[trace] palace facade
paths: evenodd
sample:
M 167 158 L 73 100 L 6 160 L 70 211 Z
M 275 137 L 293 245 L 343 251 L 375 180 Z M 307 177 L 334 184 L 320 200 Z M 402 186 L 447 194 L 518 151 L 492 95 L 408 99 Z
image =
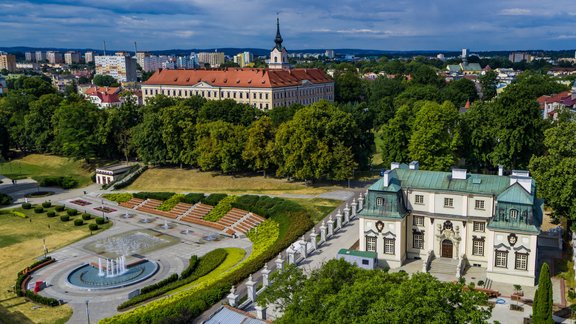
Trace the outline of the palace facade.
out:
M 366 196 L 365 207 L 360 213 L 359 235 L 360 239 L 360 250 L 377 252 L 379 264 L 392 268 L 400 267 L 410 259 L 421 259 L 427 264 L 431 258 L 452 259 L 464 266 L 478 266 L 486 269 L 486 277 L 494 281 L 515 283 L 532 286 L 536 284 L 536 274 L 538 266 L 538 238 L 543 215 L 543 200 L 536 198 L 536 184 L 527 171 L 512 171 L 511 176 L 504 176 L 501 167 L 498 175 L 469 174 L 465 169 L 454 169 L 450 172 L 443 172 L 419 170 L 418 162 L 413 162 L 409 165 L 393 163 L 391 169 L 384 172 L 383 177 L 370 187 Z

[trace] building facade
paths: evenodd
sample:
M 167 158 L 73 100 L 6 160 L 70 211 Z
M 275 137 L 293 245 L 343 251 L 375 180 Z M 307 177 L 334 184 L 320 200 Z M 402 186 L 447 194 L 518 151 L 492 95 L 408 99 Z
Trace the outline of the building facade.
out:
M 41 51 L 36 51 L 35 54 L 35 58 L 36 62 L 44 62 L 46 59 L 46 53 Z
M 16 69 L 16 59 L 15 55 L 10 54 L 2 52 L 0 52 L 0 70 L 5 69 L 9 71 L 10 72 L 14 72 Z
M 95 62 L 96 74 L 106 75 L 110 75 L 120 82 L 134 82 L 137 80 L 136 67 L 136 59 L 135 59 L 121 52 L 113 56 L 95 56 Z
M 538 240 L 543 213 L 543 201 L 536 198 L 536 184 L 530 177 L 527 171 L 512 171 L 512 175 L 504 176 L 501 170 L 498 175 L 469 174 L 464 169 L 453 169 L 451 173 L 419 170 L 417 161 L 409 165 L 393 163 L 391 170 L 384 172 L 383 177 L 369 188 L 364 208 L 360 213 L 359 235 L 360 239 L 360 250 L 377 252 L 379 263 L 392 268 L 400 267 L 409 259 L 423 259 L 425 263 L 429 257 L 463 260 L 464 265 L 484 267 L 486 271 L 487 278 L 499 282 L 510 282 L 532 286 L 536 285 L 536 274 L 538 266 Z
M 197 54 L 198 61 L 201 66 L 205 64 L 209 64 L 211 68 L 217 68 L 225 62 L 225 56 L 223 52 L 201 52 Z
M 80 63 L 80 59 L 81 57 L 80 53 L 72 51 L 71 51 L 64 53 L 64 62 L 69 65 L 73 64 L 77 64 Z
M 64 62 L 64 57 L 62 53 L 57 51 L 47 51 L 46 54 L 46 58 L 50 64 L 59 64 Z
M 86 64 L 92 62 L 94 62 L 94 53 L 90 51 L 89 52 L 85 52 L 84 56 L 84 60 Z

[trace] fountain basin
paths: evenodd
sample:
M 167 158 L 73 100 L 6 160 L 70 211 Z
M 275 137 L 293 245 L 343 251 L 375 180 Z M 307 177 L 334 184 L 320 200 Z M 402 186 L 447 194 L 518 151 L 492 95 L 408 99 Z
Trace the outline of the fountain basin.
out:
M 99 275 L 99 267 L 88 264 L 84 264 L 71 271 L 67 278 L 68 283 L 76 287 L 92 290 L 111 289 L 124 287 L 138 283 L 149 278 L 157 272 L 159 268 L 158 263 L 149 260 L 145 260 L 135 264 L 129 265 L 123 274 L 112 277 L 103 276 Z

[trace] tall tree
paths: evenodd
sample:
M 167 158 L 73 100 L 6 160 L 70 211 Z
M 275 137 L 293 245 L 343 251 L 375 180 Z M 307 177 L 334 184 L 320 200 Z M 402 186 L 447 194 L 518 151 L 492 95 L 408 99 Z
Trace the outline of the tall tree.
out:
M 482 96 L 482 100 L 488 101 L 495 97 L 497 93 L 497 73 L 491 70 L 487 72 L 479 77 L 479 81 L 481 86 Z
M 26 137 L 30 142 L 28 145 L 31 149 L 37 152 L 44 153 L 48 151 L 50 145 L 54 139 L 54 129 L 51 122 L 52 117 L 63 99 L 59 94 L 47 94 L 42 96 L 37 100 L 30 103 L 30 108 L 28 113 L 24 119 Z
M 136 148 L 136 153 L 141 160 L 147 163 L 154 163 L 152 164 L 164 163 L 168 158 L 168 154 L 167 149 L 162 137 L 162 128 L 163 124 L 160 117 L 160 113 L 155 110 L 154 106 L 148 105 L 143 109 L 143 118 L 141 123 L 131 129 L 131 145 Z
M 271 117 L 265 116 L 260 119 L 252 123 L 252 124 L 247 130 L 247 139 L 242 154 L 242 158 L 250 169 L 254 171 L 258 171 L 263 170 L 265 175 L 268 169 L 272 166 L 272 161 L 271 154 L 273 153 L 274 137 L 275 135 Z
M 386 124 L 381 127 L 377 135 L 379 138 L 381 155 L 384 165 L 390 165 L 391 162 L 409 162 L 409 154 L 408 147 L 410 139 L 412 135 L 412 126 L 413 126 L 415 113 L 410 105 L 402 105 L 396 112 L 395 116 Z
M 248 126 L 256 119 L 263 114 L 262 111 L 254 107 L 244 104 L 238 103 L 231 99 L 226 99 L 224 100 L 209 100 L 204 103 L 198 114 L 198 120 L 204 122 L 217 121 L 219 120 L 234 124 L 240 124 L 244 126 Z
M 464 78 L 458 80 L 450 82 L 442 89 L 442 93 L 445 100 L 451 101 L 456 107 L 463 107 L 468 100 L 472 102 L 478 99 L 478 94 L 474 82 Z
M 419 162 L 423 169 L 434 170 L 445 170 L 454 165 L 457 160 L 457 154 L 461 144 L 461 132 L 458 112 L 452 103 L 446 102 L 441 105 L 431 102 L 427 102 L 417 113 L 409 146 L 410 158 Z
M 365 96 L 365 91 L 364 84 L 362 80 L 358 74 L 355 69 L 353 70 L 348 70 L 344 72 L 338 73 L 334 76 L 335 86 L 335 100 L 340 103 L 353 102 L 359 102 L 363 100 Z
M 115 87 L 119 86 L 119 85 L 117 81 L 113 76 L 107 75 L 96 74 L 93 79 L 92 83 L 98 86 L 109 87 Z
M 189 126 L 196 123 L 198 111 L 206 101 L 199 97 L 194 97 L 181 102 L 174 106 L 167 107 L 161 110 L 160 117 L 162 120 L 162 139 L 166 146 L 168 156 L 166 157 L 173 163 L 182 164 L 189 161 L 184 143 L 186 130 Z
M 552 285 L 550 277 L 549 267 L 547 263 L 543 263 L 540 272 L 538 284 L 538 287 L 535 294 L 533 308 L 532 321 L 535 323 L 550 324 L 554 323 L 552 316 L 553 298 Z
M 236 125 L 220 120 L 215 122 L 201 123 L 197 124 L 196 129 L 196 146 L 194 153 L 198 164 L 202 170 L 220 170 L 225 173 L 234 172 L 241 170 L 243 166 L 241 158 L 246 136 L 245 128 L 241 125 Z

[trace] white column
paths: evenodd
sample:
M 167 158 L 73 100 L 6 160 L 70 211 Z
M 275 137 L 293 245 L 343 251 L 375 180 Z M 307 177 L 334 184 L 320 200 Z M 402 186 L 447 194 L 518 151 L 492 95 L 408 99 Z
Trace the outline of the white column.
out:
M 288 264 L 294 264 L 295 262 L 295 252 L 290 246 L 286 251 L 288 255 Z
M 336 225 L 337 223 L 336 227 L 338 230 L 342 228 L 342 215 L 339 211 L 336 215 Z
M 256 296 L 255 286 L 256 282 L 253 281 L 252 274 L 250 274 L 248 282 L 246 282 L 246 283 L 248 298 L 249 299 L 253 302 L 255 302 Z
M 268 268 L 267 262 L 264 266 L 264 268 L 261 272 L 263 281 L 263 287 L 267 287 L 269 284 L 269 275 L 271 271 Z
M 320 227 L 321 243 L 326 242 L 327 237 L 326 232 L 327 227 L 326 226 L 325 221 L 323 221 L 321 226 Z
M 228 302 L 230 306 L 235 307 L 237 303 L 237 300 L 239 296 L 236 293 L 236 291 L 234 286 L 233 284 L 230 290 L 230 294 L 228 295 L 227 296 Z
M 334 228 L 333 223 L 334 225 L 334 221 L 332 217 L 331 215 L 327 223 L 328 225 L 328 238 L 330 238 L 334 233 Z
M 364 198 L 362 194 L 363 193 L 360 193 L 358 201 L 358 209 L 359 211 L 363 209 L 364 202 Z
M 313 228 L 311 233 L 310 236 L 310 240 L 312 244 L 312 251 L 318 250 L 317 249 L 317 235 L 314 228 Z
M 280 253 L 275 261 L 276 267 L 278 271 L 282 272 L 284 264 L 284 260 L 282 258 Z
M 262 320 L 266 320 L 266 317 L 267 309 L 268 308 L 258 305 L 255 306 L 256 314 L 257 318 Z
M 307 258 L 308 254 L 308 250 L 307 243 L 305 239 L 304 234 L 301 239 L 302 253 L 303 257 L 306 258 Z
M 351 218 L 354 218 L 357 214 L 357 203 L 355 199 L 356 198 L 354 198 L 351 205 Z
M 346 222 L 346 223 L 350 221 L 350 208 L 347 202 L 344 209 L 344 215 Z

